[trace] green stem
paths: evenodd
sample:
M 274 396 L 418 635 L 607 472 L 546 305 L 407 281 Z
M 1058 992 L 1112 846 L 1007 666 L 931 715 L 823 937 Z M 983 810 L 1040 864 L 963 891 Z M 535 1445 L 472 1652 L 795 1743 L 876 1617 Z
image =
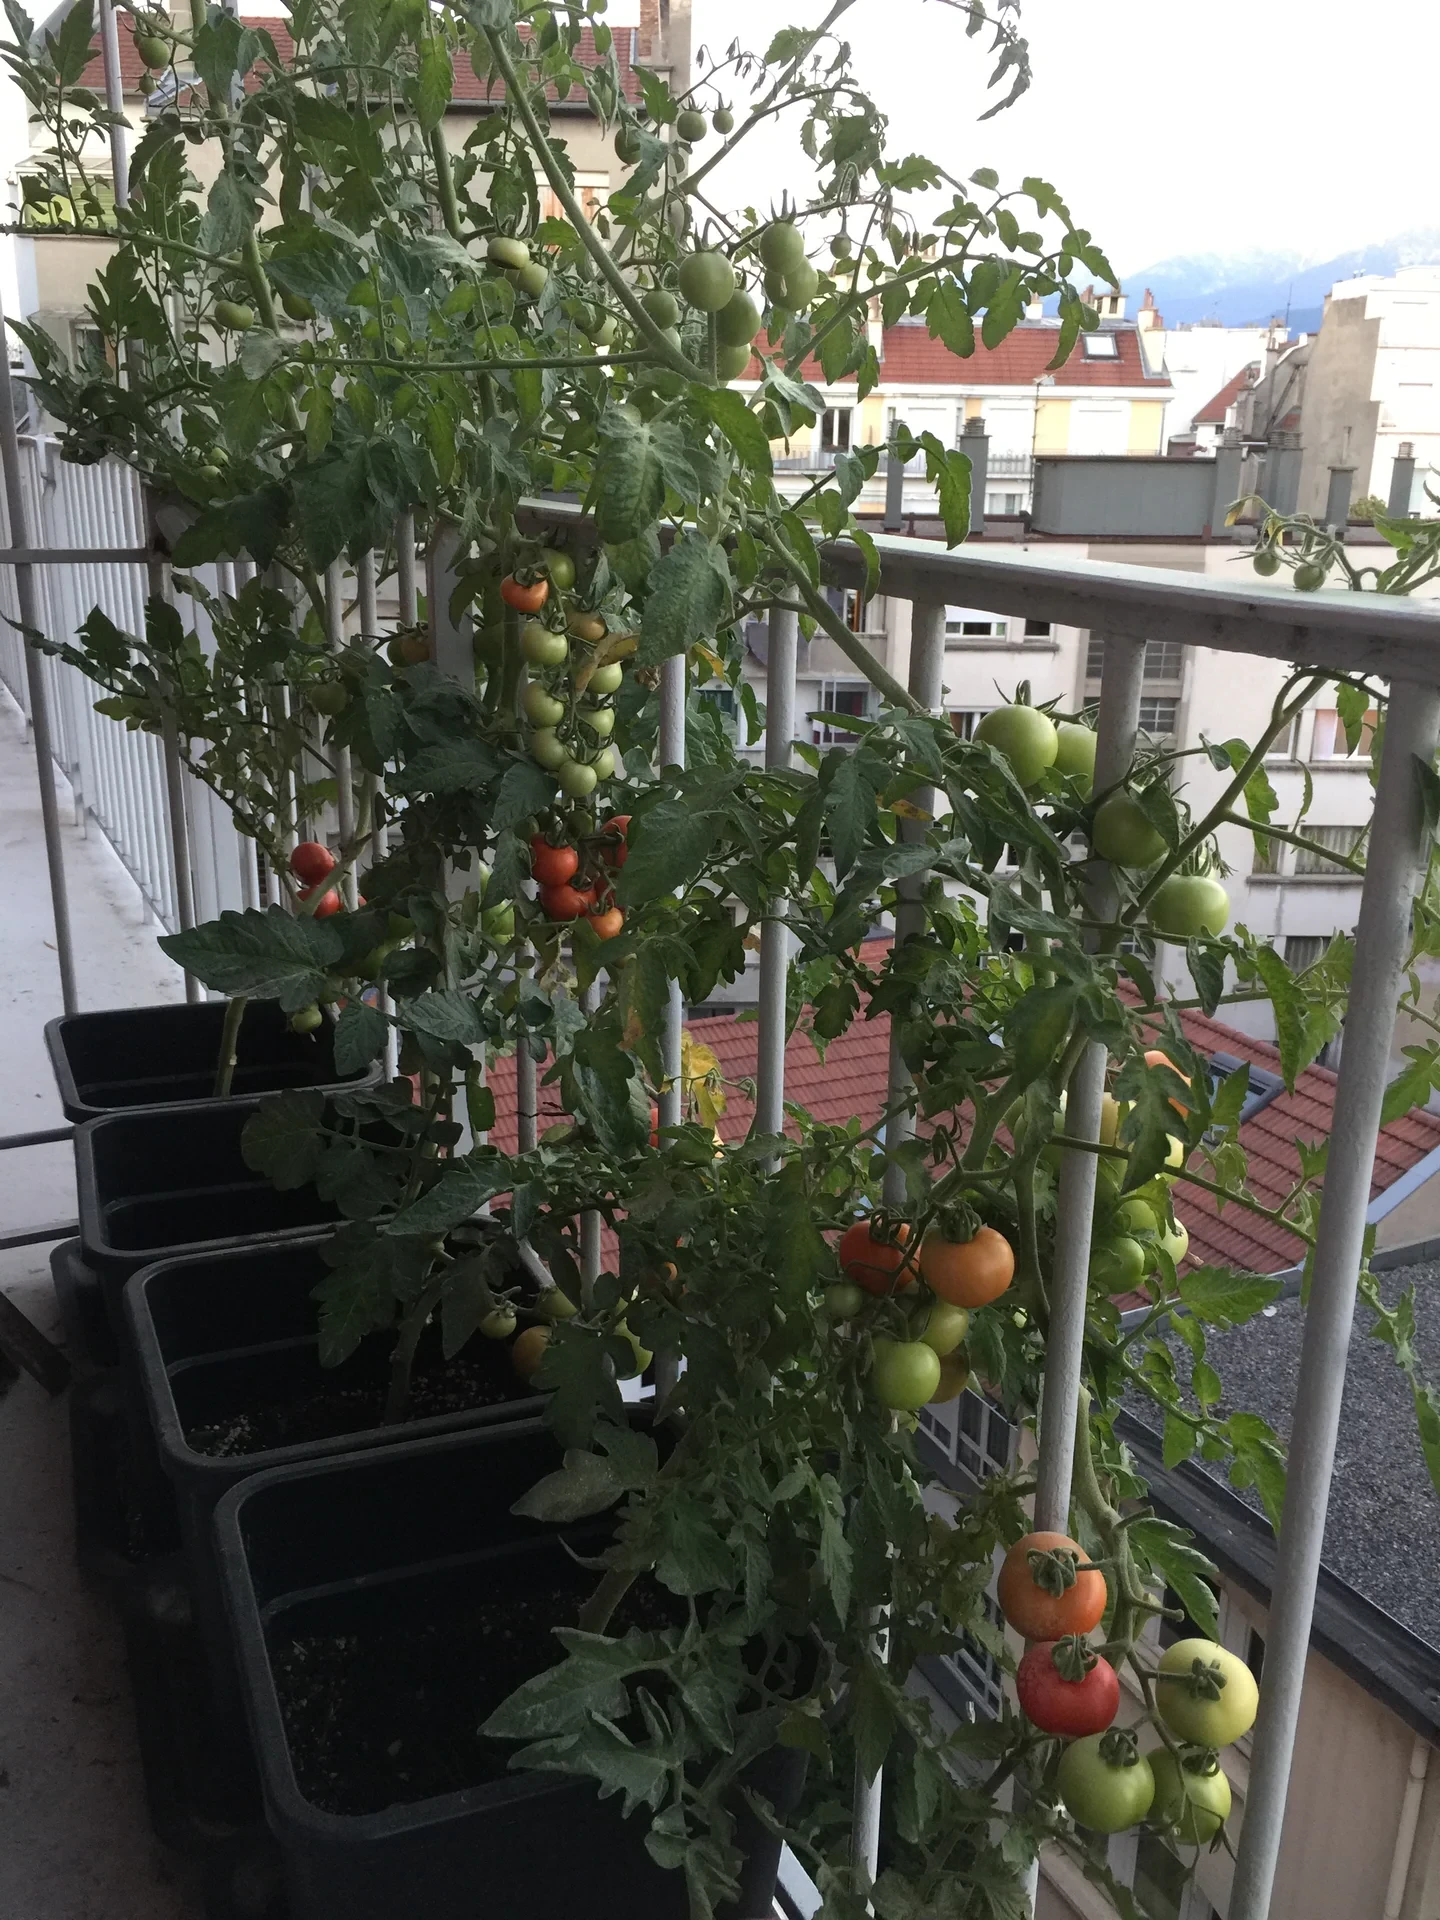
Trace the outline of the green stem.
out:
M 506 49 L 501 31 L 488 27 L 484 31 L 508 95 L 524 123 L 548 181 L 578 236 L 636 327 L 663 363 L 690 381 L 704 381 L 704 374 L 676 349 L 646 311 L 632 287 L 597 236 L 583 211 L 530 103 L 527 92 Z
M 429 135 L 429 144 L 436 171 L 437 193 L 442 220 L 450 237 L 458 243 L 463 243 L 459 204 L 456 192 L 453 169 L 442 127 L 437 125 Z
M 221 1043 L 213 1091 L 215 1097 L 221 1098 L 230 1096 L 237 1057 L 238 1037 L 248 1002 L 247 995 L 236 995 L 227 1004 L 222 1032 Z
M 811 584 L 802 562 L 773 526 L 766 526 L 765 537 L 783 563 L 804 603 L 803 609 L 792 609 L 782 602 L 775 603 L 789 610 L 803 611 L 816 621 L 841 650 L 891 703 L 909 712 L 918 714 L 926 711 L 921 705 L 849 628 L 824 598 Z
M 1362 876 L 1366 870 L 1364 863 L 1354 858 L 1324 847 L 1293 831 L 1271 825 L 1228 811 L 1220 817 L 1224 823 L 1242 826 L 1259 837 L 1278 840 L 1316 854 L 1328 862 Z

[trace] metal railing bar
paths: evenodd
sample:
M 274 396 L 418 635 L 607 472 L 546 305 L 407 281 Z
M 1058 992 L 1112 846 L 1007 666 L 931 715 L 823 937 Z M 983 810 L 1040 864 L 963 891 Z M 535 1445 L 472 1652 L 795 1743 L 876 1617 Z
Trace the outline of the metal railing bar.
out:
M 1230 1920 L 1267 1920 L 1278 1861 L 1334 1464 L 1373 1167 L 1414 897 L 1424 871 L 1429 838 L 1417 765 L 1432 766 L 1440 728 L 1440 692 L 1431 685 L 1392 683 L 1373 819 L 1370 856 L 1361 901 L 1346 1024 L 1289 1443 L 1287 1477 L 1266 1643 L 1264 1686 L 1251 1752 L 1250 1781 L 1230 1903 Z
M 74 1135 L 74 1127 L 68 1125 L 56 1128 L 0 1137 L 0 1151 L 70 1141 Z
M 1035 1529 L 1068 1534 L 1078 1402 L 1082 1376 L 1084 1326 L 1098 1162 L 1094 1154 L 1065 1150 L 1061 1166 L 1045 1370 L 1040 1410 Z M 1095 785 L 1102 789 L 1122 780 L 1134 757 L 1143 680 L 1144 641 L 1112 634 L 1105 637 L 1103 690 L 1099 706 Z M 1102 1043 L 1087 1044 L 1067 1090 L 1066 1131 L 1087 1141 L 1099 1139 L 1107 1053 Z
M 47 690 L 42 658 L 27 640 L 23 651 L 51 898 L 57 960 L 64 1012 L 73 1014 L 78 1004 Z M 21 551 L 28 546 L 28 528 L 23 498 L 16 416 L 3 313 L 0 309 L 0 473 L 3 477 L 8 535 Z M 34 630 L 39 628 L 38 584 L 31 567 L 22 563 L 14 568 L 15 587 L 21 624 Z
M 30 1228 L 0 1232 L 0 1251 L 9 1251 L 28 1246 L 73 1238 L 79 1234 L 79 1221 L 71 1221 Z
M 788 903 L 778 900 L 761 928 L 757 1054 L 757 1093 L 753 1125 L 760 1137 L 778 1135 L 783 1129 L 787 1005 L 790 935 L 782 920 Z M 780 610 L 771 615 L 766 670 L 766 723 L 764 753 L 766 768 L 788 770 L 792 761 L 798 644 L 798 615 Z

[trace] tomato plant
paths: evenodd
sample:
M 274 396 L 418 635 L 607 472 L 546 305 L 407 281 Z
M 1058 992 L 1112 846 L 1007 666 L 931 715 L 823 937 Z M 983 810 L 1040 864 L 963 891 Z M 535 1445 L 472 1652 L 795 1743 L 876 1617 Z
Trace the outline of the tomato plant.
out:
M 580 862 L 579 851 L 573 846 L 554 844 L 537 835 L 531 841 L 531 872 L 538 885 L 545 887 L 558 887 L 571 880 L 578 870 Z
M 1080 1544 L 1064 1535 L 1040 1532 L 1026 1535 L 1008 1551 L 999 1576 L 996 1594 L 1006 1621 L 1029 1641 L 1057 1641 L 1069 1635 L 1085 1635 L 1100 1623 L 1108 1600 L 1104 1573 L 1091 1568 Z
M 913 1258 L 907 1251 L 911 1230 L 904 1222 L 892 1229 L 886 1222 L 866 1219 L 854 1222 L 840 1239 L 838 1254 L 841 1270 L 848 1278 L 872 1294 L 886 1295 L 911 1285 L 915 1277 Z
M 1132 1735 L 1113 1731 L 1088 1735 L 1071 1743 L 1061 1756 L 1056 1775 L 1056 1787 L 1075 1822 L 1095 1833 L 1112 1834 L 1134 1826 L 1147 1816 L 1156 1797 L 1156 1780 L 1150 1761 L 1139 1754 Z
M 1175 1642 L 1161 1654 L 1155 1686 L 1157 1708 L 1162 1719 L 1177 1737 L 1203 1747 L 1220 1748 L 1240 1738 L 1253 1725 L 1258 1707 L 1258 1686 L 1248 1666 L 1236 1655 L 1213 1642 L 1191 1638 Z
M 524 614 L 535 614 L 545 605 L 550 593 L 550 582 L 543 577 L 523 582 L 514 576 L 507 576 L 500 584 L 500 595 L 505 604 Z
M 967 1241 L 952 1240 L 943 1226 L 932 1229 L 922 1243 L 919 1259 L 920 1271 L 927 1284 L 939 1298 L 961 1308 L 976 1308 L 989 1304 L 1009 1288 L 1015 1272 L 1014 1253 L 1002 1234 L 993 1228 L 981 1225 Z
M 1151 1824 L 1170 1831 L 1180 1844 L 1199 1847 L 1214 1840 L 1231 1812 L 1232 1796 L 1229 1781 L 1212 1752 L 1203 1749 L 1184 1751 L 1179 1759 L 1163 1745 L 1145 1755 L 1152 1772 L 1154 1791 L 1150 1814 Z
M 1016 1687 L 1021 1710 L 1041 1731 L 1070 1739 L 1103 1732 L 1112 1723 L 1119 1706 L 1119 1679 L 1109 1662 L 1079 1639 L 1064 1639 L 1054 1642 L 1037 1642 L 1028 1648 L 1017 1670 Z

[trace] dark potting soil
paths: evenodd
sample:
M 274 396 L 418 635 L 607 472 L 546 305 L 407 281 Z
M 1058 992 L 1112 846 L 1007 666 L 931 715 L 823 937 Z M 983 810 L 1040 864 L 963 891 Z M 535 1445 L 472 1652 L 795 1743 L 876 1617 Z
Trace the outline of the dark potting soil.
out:
M 425 1618 L 402 1619 L 391 1628 L 332 1634 L 304 1634 L 272 1643 L 271 1661 L 290 1754 L 300 1792 L 315 1806 L 334 1815 L 360 1816 L 507 1778 L 514 1743 L 484 1738 L 478 1728 L 516 1687 L 564 1657 L 551 1628 L 573 1623 L 597 1576 L 576 1569 Z M 633 1589 L 614 1616 L 611 1632 L 661 1628 L 677 1622 L 677 1601 L 654 1586 Z
M 339 1374 L 282 1399 L 254 1404 L 222 1421 L 186 1428 L 186 1439 L 193 1451 L 217 1458 L 237 1457 L 364 1431 L 384 1425 L 387 1384 L 383 1377 L 355 1380 Z M 445 1361 L 438 1351 L 417 1357 L 402 1423 L 468 1411 L 533 1397 L 535 1388 L 515 1377 L 508 1364 L 508 1347 L 488 1342 Z

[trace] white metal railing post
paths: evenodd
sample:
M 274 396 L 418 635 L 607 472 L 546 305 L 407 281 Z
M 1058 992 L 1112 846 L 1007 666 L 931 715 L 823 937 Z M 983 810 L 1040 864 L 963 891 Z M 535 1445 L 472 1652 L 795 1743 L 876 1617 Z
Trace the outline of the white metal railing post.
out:
M 333 749 L 337 801 L 336 808 L 338 835 L 343 849 L 350 852 L 355 838 L 356 813 L 350 748 L 341 746 Z M 337 560 L 327 569 L 325 584 L 326 637 L 330 653 L 338 654 L 344 647 L 344 572 L 341 562 Z M 358 907 L 358 862 L 351 866 L 341 886 L 346 906 L 352 910 Z
M 180 753 L 178 730 L 173 716 L 166 716 L 162 723 L 163 771 L 177 930 L 186 931 L 195 927 L 194 891 L 184 774 Z M 171 595 L 169 563 L 156 544 L 158 530 L 154 524 L 152 503 L 150 537 L 152 556 L 147 569 L 150 598 L 169 602 Z M 184 976 L 187 1003 L 197 1003 L 204 997 L 200 981 L 187 971 Z
M 938 711 L 943 699 L 946 604 L 929 599 L 913 603 L 908 690 L 926 712 Z M 881 1824 L 882 1775 L 869 1775 L 857 1764 L 853 1781 L 851 1851 L 852 1865 L 873 1885 L 878 1871 Z M 915 1135 L 915 1117 L 906 1104 L 915 1088 L 892 1023 L 887 1082 L 885 1137 L 887 1149 Z M 924 874 L 905 877 L 896 888 L 900 898 L 895 915 L 895 946 L 924 929 Z M 902 1209 L 907 1195 L 903 1164 L 891 1158 L 886 1165 L 882 1194 L 886 1207 Z M 909 796 L 913 805 L 925 815 L 934 811 L 934 790 L 921 787 Z M 908 840 L 923 840 L 927 821 L 906 819 L 902 824 L 902 835 Z M 876 1619 L 877 1635 L 884 1635 L 884 1621 Z
M 660 718 L 657 756 L 661 766 L 684 768 L 686 761 L 687 660 L 683 653 L 663 661 L 660 672 Z M 664 1078 L 657 1100 L 660 1127 L 679 1125 L 683 1117 L 683 1000 L 679 982 L 671 979 L 663 1025 L 661 1053 Z M 662 1405 L 678 1380 L 678 1357 L 673 1350 L 661 1350 L 655 1359 L 655 1402 Z
M 754 1128 L 760 1136 L 775 1136 L 783 1131 L 790 934 L 783 921 L 788 902 L 776 901 L 761 930 L 758 999 L 757 1082 Z M 798 616 L 792 612 L 772 609 L 769 622 L 766 691 L 765 764 L 768 769 L 788 770 L 792 764 L 798 643 Z
M 58 967 L 64 1012 L 73 1013 L 78 1005 L 51 735 L 48 697 L 42 658 L 28 640 L 22 642 L 50 888 Z M 29 545 L 28 523 L 23 498 L 15 406 L 4 313 L 0 309 L 0 475 L 3 479 L 9 542 L 22 550 Z M 13 568 L 19 615 L 24 626 L 38 631 L 40 620 L 34 567 L 17 561 Z
M 126 139 L 128 124 L 125 108 L 117 24 L 112 0 L 99 0 L 99 35 L 107 110 L 113 117 L 109 131 L 112 165 L 113 191 L 116 207 L 123 208 L 129 205 L 128 153 Z
M 1037 1530 L 1068 1532 L 1076 1414 L 1079 1396 L 1097 1161 L 1092 1153 L 1071 1150 L 1062 1154 L 1053 1270 L 1050 1287 L 1046 1366 L 1041 1400 L 1039 1450 L 1034 1516 Z M 1101 792 L 1122 780 L 1134 759 L 1143 676 L 1144 640 L 1114 633 L 1106 635 L 1093 790 Z M 1088 1043 L 1068 1086 L 1065 1131 L 1076 1139 L 1099 1139 L 1106 1056 L 1103 1044 Z
M 1271 1907 L 1329 1499 L 1374 1160 L 1415 893 L 1430 847 L 1416 760 L 1433 765 L 1440 722 L 1440 688 L 1397 680 L 1391 683 L 1334 1112 L 1317 1232 L 1316 1252 L 1289 1440 L 1286 1490 L 1274 1570 L 1260 1710 L 1252 1745 L 1249 1784 L 1229 1911 L 1231 1920 L 1265 1920 Z

